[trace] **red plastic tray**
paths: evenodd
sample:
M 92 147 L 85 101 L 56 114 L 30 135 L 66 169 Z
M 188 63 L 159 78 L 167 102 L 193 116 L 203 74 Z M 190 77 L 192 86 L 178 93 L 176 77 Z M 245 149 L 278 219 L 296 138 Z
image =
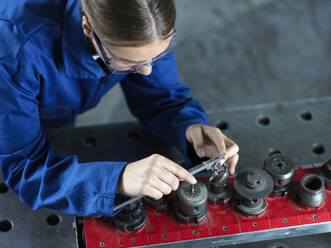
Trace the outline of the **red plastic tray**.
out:
M 202 223 L 196 224 L 187 224 L 179 222 L 175 219 L 173 211 L 162 213 L 157 213 L 146 210 L 147 214 L 147 224 L 137 232 L 124 232 L 115 227 L 108 218 L 94 219 L 96 218 L 84 218 L 84 227 L 86 243 L 86 248 L 105 247 L 123 248 L 128 247 L 142 246 L 187 240 L 192 240 L 209 237 L 213 237 L 266 230 L 304 225 L 330 221 L 331 201 L 331 191 L 327 189 L 326 199 L 325 203 L 320 207 L 316 209 L 311 209 L 300 205 L 295 198 L 295 192 L 298 184 L 303 176 L 308 173 L 320 173 L 320 168 L 311 164 L 310 168 L 297 167 L 294 174 L 291 193 L 287 196 L 283 197 L 269 197 L 264 200 L 268 202 L 267 210 L 259 216 L 245 216 L 236 211 L 231 205 L 214 204 L 208 203 L 208 212 L 207 217 Z

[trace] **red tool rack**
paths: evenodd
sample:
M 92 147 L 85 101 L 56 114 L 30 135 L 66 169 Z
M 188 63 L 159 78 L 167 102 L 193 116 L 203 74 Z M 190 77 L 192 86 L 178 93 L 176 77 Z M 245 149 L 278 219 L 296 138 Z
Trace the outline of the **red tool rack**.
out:
M 297 167 L 293 177 L 292 190 L 288 196 L 280 197 L 275 197 L 271 196 L 265 199 L 268 203 L 267 210 L 259 216 L 245 216 L 236 211 L 232 204 L 225 205 L 208 203 L 208 211 L 207 218 L 198 224 L 188 224 L 177 221 L 172 210 L 165 212 L 155 212 L 147 209 L 147 224 L 137 232 L 128 232 L 122 231 L 115 227 L 110 218 L 84 218 L 84 227 L 86 248 L 107 247 L 117 248 L 147 246 L 152 247 L 183 247 L 187 246 L 192 247 L 206 245 L 214 246 L 244 242 L 251 238 L 258 240 L 271 239 L 289 236 L 298 236 L 331 231 L 330 215 L 331 211 L 331 189 L 326 188 L 326 200 L 320 207 L 313 209 L 302 206 L 296 199 L 295 195 L 296 188 L 303 176 L 308 173 L 320 173 L 320 165 L 305 166 Z

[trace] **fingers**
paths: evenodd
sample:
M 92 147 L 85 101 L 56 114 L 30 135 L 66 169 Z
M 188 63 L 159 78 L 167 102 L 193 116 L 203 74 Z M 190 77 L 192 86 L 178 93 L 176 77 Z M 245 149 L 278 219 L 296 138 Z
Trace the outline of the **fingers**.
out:
M 191 184 L 195 184 L 197 182 L 193 175 L 190 173 L 185 169 L 179 165 L 164 157 L 163 156 L 164 162 L 163 164 L 162 162 L 163 167 L 171 173 L 179 178 L 184 180 Z
M 224 140 L 226 147 L 226 151 L 227 155 L 226 158 L 230 158 L 237 154 L 239 151 L 239 146 L 230 139 L 228 138 L 224 135 L 225 140 Z
M 153 187 L 149 186 L 146 186 L 144 191 L 143 194 L 148 196 L 156 200 L 158 200 L 162 198 L 163 196 L 162 192 L 161 192 Z
M 238 154 L 239 150 L 239 146 L 230 139 L 223 135 L 224 136 L 224 140 L 226 147 L 226 156 L 225 158 L 229 167 L 229 171 L 230 175 L 233 175 L 235 173 L 235 169 L 239 159 L 239 155 Z
M 156 177 L 155 179 L 150 182 L 150 186 L 159 191 L 164 195 L 167 195 L 171 193 L 172 191 L 172 187 L 158 178 Z
M 218 155 L 224 152 L 226 153 L 225 160 L 229 159 L 235 155 L 239 152 L 239 146 L 230 139 L 225 135 L 217 128 L 207 126 L 203 126 L 203 132 L 213 143 L 216 147 L 218 151 Z
M 158 178 L 165 183 L 170 186 L 173 191 L 176 191 L 178 189 L 179 183 L 179 179 L 168 171 L 164 169 L 161 169 L 161 173 L 159 175 L 158 173 Z
M 226 161 L 238 153 L 239 149 L 238 145 L 234 143 L 231 139 L 227 138 L 221 131 L 221 130 L 215 127 L 203 125 L 191 125 L 186 132 L 186 136 L 189 141 L 192 142 L 197 155 L 200 157 L 208 156 L 206 157 L 215 157 L 219 156 L 222 152 L 226 153 L 224 161 Z
M 154 173 L 150 180 L 149 179 L 148 187 L 146 186 L 144 190 L 148 190 L 145 194 L 155 199 L 160 199 L 163 195 L 167 195 L 171 193 L 173 190 L 177 190 L 179 185 L 179 180 L 175 175 L 171 173 L 167 170 L 161 167 L 157 167 L 159 168 L 154 169 Z
M 239 160 L 239 156 L 240 155 L 236 154 L 235 155 L 228 159 L 227 163 L 229 168 L 229 172 L 231 176 L 232 175 L 235 173 L 235 169 L 238 161 Z
M 190 130 L 189 135 L 191 140 L 192 140 L 194 148 L 196 153 L 199 157 L 203 157 L 205 156 L 204 145 L 204 139 L 202 130 L 202 126 L 195 126 Z
M 226 152 L 227 154 L 227 150 L 226 145 L 224 141 L 224 137 L 221 131 L 217 128 L 212 127 L 208 126 L 202 126 L 203 132 L 212 142 L 215 145 L 219 155 L 220 154 L 223 152 Z M 226 155 L 225 160 L 227 157 Z
M 206 135 L 209 140 L 212 141 L 218 152 L 217 153 L 218 155 L 225 151 L 226 154 L 224 160 L 225 161 L 226 161 L 229 167 L 229 172 L 232 176 L 234 174 L 236 165 L 237 165 L 239 158 L 238 151 L 239 153 L 239 146 L 220 131 L 220 130 L 213 127 L 205 126 L 202 127 L 203 130 L 203 134 Z
M 169 194 L 173 190 L 177 190 L 179 184 L 179 180 L 182 179 L 194 185 L 197 182 L 193 175 L 179 165 L 164 157 L 158 154 L 153 154 L 151 156 L 129 164 L 125 166 L 117 185 L 117 192 L 127 196 L 135 196 L 141 194 L 148 195 L 154 199 L 161 198 L 163 194 Z

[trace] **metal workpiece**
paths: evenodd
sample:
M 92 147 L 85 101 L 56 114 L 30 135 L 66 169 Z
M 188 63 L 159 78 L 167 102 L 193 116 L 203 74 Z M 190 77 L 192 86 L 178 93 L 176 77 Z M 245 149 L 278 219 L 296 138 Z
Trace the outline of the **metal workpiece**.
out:
M 299 202 L 305 206 L 312 208 L 316 208 L 320 206 L 325 200 L 326 194 L 324 185 L 324 181 L 322 177 L 316 174 L 306 174 L 302 179 L 299 186 L 297 195 Z
M 234 191 L 233 187 L 231 183 L 226 184 L 224 187 L 214 187 L 208 179 L 205 183 L 208 190 L 208 201 L 212 202 L 213 203 L 224 204 L 229 202 L 232 196 Z
M 236 177 L 234 181 L 234 185 L 237 192 L 240 195 L 238 203 L 236 207 L 245 214 L 250 215 L 258 215 L 265 211 L 267 207 L 267 203 L 262 199 L 268 196 L 273 190 L 273 179 L 265 170 L 251 167 L 247 167 L 239 173 Z
M 233 193 L 233 187 L 231 183 L 229 181 L 229 173 L 228 166 L 226 165 L 221 165 L 223 166 L 218 166 L 217 169 L 213 170 L 209 180 L 204 181 L 208 190 L 208 199 L 210 202 L 223 204 L 228 202 L 230 200 Z
M 194 186 L 194 191 L 192 191 L 192 185 L 184 181 L 180 185 L 176 192 L 175 209 L 176 217 L 180 220 L 184 222 L 191 223 L 198 223 L 206 217 L 207 211 L 207 200 L 208 194 L 207 187 L 202 182 L 198 181 Z
M 235 188 L 239 195 L 248 199 L 258 199 L 263 198 L 267 196 L 272 192 L 273 188 L 273 180 L 271 176 L 264 170 L 259 168 L 247 167 L 240 172 L 235 178 L 234 183 Z
M 141 200 L 139 200 L 126 205 L 124 208 L 121 212 L 114 217 L 112 219 L 116 226 L 125 231 L 137 231 L 143 227 L 145 225 L 146 221 L 146 212 L 144 208 Z
M 164 195 L 161 199 L 157 200 L 154 199 L 150 197 L 146 196 L 143 199 L 143 201 L 147 207 L 158 212 L 164 211 L 170 207 L 171 206 L 169 206 L 172 200 L 172 194 L 167 194 L 169 195 Z
M 330 225 L 330 210 L 328 206 L 324 205 L 317 209 L 312 209 L 304 207 L 296 201 L 291 193 L 291 197 L 268 197 L 264 199 L 253 199 L 253 200 L 241 197 L 239 206 L 237 208 L 231 203 L 237 203 L 237 197 L 234 197 L 230 204 L 224 206 L 220 204 L 207 204 L 208 210 L 207 218 L 201 218 L 201 221 L 196 222 L 200 216 L 194 216 L 194 224 L 192 216 L 184 215 L 181 210 L 177 212 L 177 222 L 174 218 L 174 212 L 170 211 L 156 213 L 152 211 L 146 211 L 148 225 L 144 228 L 137 232 L 119 232 L 115 225 L 107 225 L 101 220 L 94 220 L 90 218 L 85 218 L 84 223 L 86 232 L 87 248 L 93 248 L 102 241 L 106 241 L 105 244 L 111 244 L 115 247 L 196 247 L 196 243 L 200 243 L 200 247 L 212 247 L 216 244 L 222 246 L 229 243 L 236 244 L 251 242 L 256 242 L 258 237 L 263 233 L 270 233 L 269 239 L 275 239 L 279 229 L 287 232 L 282 232 L 283 238 L 288 238 L 291 232 L 291 228 L 295 228 L 294 234 L 301 235 L 305 227 L 310 227 L 310 234 L 316 231 L 316 229 L 322 223 L 326 223 Z M 320 165 L 311 165 L 309 166 L 299 166 L 293 179 L 293 184 L 299 184 L 303 176 L 307 173 L 320 173 Z M 184 191 L 184 196 L 190 196 L 193 198 L 195 193 L 199 197 L 199 187 L 193 190 L 192 185 L 188 184 Z M 331 201 L 331 195 L 327 194 L 327 201 Z M 198 180 L 202 182 L 209 178 L 202 178 Z M 248 240 L 242 240 L 242 236 L 248 237 Z
M 211 171 L 211 175 L 209 179 L 213 188 L 214 193 L 219 191 L 218 187 L 219 188 L 224 187 L 228 182 L 229 175 L 229 171 L 228 166 L 225 162 L 225 164 L 214 167 Z
M 236 207 L 243 213 L 247 215 L 259 215 L 265 211 L 267 207 L 268 204 L 263 199 L 248 199 L 244 197 L 240 197 L 239 203 Z
M 331 159 L 329 160 L 325 163 L 322 166 L 321 171 L 321 175 L 325 183 L 328 187 L 331 187 Z
M 264 165 L 264 169 L 270 174 L 273 179 L 274 187 L 272 194 L 276 196 L 280 196 L 281 195 L 286 194 L 289 192 L 292 179 L 294 172 L 294 167 L 292 162 L 290 158 L 286 155 L 282 153 L 278 153 L 280 154 L 274 154 L 270 156 L 265 160 Z

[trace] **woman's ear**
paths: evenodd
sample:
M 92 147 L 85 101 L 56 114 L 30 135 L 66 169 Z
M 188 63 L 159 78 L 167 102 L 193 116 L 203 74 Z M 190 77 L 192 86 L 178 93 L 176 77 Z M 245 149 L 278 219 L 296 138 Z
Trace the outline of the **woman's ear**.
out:
M 82 28 L 85 35 L 89 38 L 91 38 L 91 27 L 86 16 L 83 15 L 82 18 Z

